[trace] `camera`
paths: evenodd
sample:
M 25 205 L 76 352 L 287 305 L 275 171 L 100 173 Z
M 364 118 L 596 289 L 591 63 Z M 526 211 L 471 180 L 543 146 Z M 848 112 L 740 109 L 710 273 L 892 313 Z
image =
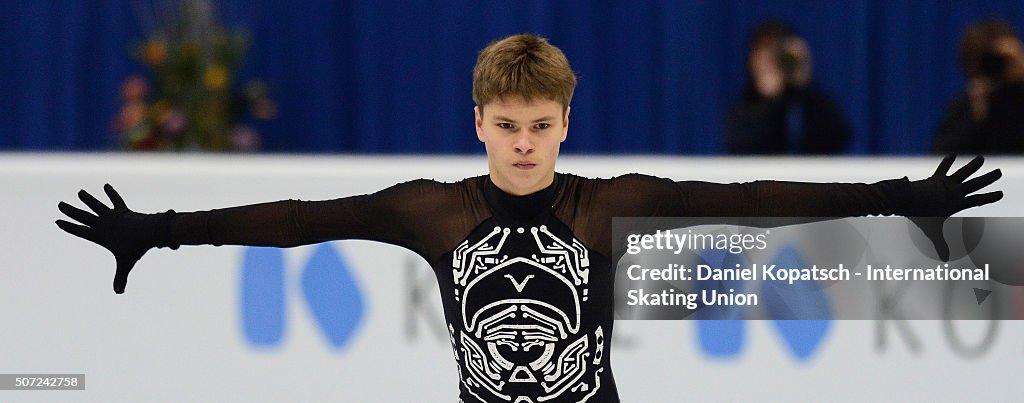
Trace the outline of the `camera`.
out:
M 775 52 L 775 56 L 776 62 L 786 79 L 791 80 L 801 67 L 800 65 L 801 61 L 799 56 L 793 52 L 792 42 L 800 40 L 796 37 L 792 36 L 788 36 L 778 40 Z
M 1006 70 L 1010 62 L 1009 57 L 993 52 L 986 52 L 981 59 L 981 71 L 983 76 L 995 83 L 999 83 L 1003 81 L 1006 75 Z

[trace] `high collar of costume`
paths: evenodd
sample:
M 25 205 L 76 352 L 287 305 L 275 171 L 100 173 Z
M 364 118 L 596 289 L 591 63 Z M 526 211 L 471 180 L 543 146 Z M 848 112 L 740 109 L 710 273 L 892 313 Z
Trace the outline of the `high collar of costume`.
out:
M 518 220 L 526 220 L 537 217 L 550 211 L 555 201 L 562 178 L 561 174 L 555 173 L 552 183 L 544 189 L 527 195 L 517 196 L 506 193 L 495 185 L 487 174 L 485 176 L 484 197 L 492 208 L 495 215 Z

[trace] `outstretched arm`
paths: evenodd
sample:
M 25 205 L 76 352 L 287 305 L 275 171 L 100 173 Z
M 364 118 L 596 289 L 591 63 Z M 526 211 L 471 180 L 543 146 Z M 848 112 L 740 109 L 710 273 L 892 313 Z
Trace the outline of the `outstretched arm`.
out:
M 421 252 L 411 243 L 414 237 L 410 225 L 410 201 L 421 200 L 416 195 L 420 186 L 413 182 L 394 186 L 376 193 L 319 201 L 286 200 L 205 211 L 175 214 L 170 227 L 169 241 L 175 245 L 235 245 L 291 247 L 341 239 L 360 239 L 380 241 L 398 245 Z
M 932 176 L 912 182 L 906 178 L 887 180 L 871 184 L 855 183 L 809 183 L 765 181 L 738 184 L 719 184 L 703 182 L 678 182 L 684 209 L 683 215 L 714 217 L 842 217 L 876 215 L 900 215 L 910 217 L 947 217 L 965 209 L 995 202 L 1003 197 L 1001 191 L 976 193 L 997 180 L 1002 174 L 998 169 L 968 180 L 983 165 L 983 158 L 979 156 L 952 174 L 947 174 L 956 158 L 953 154 L 943 160 Z
M 105 185 L 104 190 L 111 202 L 111 208 L 84 190 L 77 195 L 92 212 L 80 209 L 64 202 L 58 204 L 59 210 L 76 222 L 57 220 L 57 226 L 69 233 L 100 245 L 113 253 L 116 263 L 114 291 L 123 294 L 128 275 L 136 263 L 149 249 L 166 247 L 175 249 L 182 245 L 240 245 L 290 247 L 338 239 L 369 239 L 395 244 L 423 254 L 408 222 L 413 212 L 409 200 L 422 200 L 418 195 L 428 191 L 432 182 L 422 180 L 397 185 L 373 194 L 322 201 L 308 201 L 290 200 L 197 212 L 145 214 L 132 211 L 111 185 Z
M 851 183 L 804 183 L 765 181 L 742 184 L 717 184 L 698 182 L 680 182 L 681 193 L 692 216 L 717 217 L 794 217 L 790 224 L 804 223 L 815 217 L 844 217 L 874 215 L 900 215 L 908 217 L 932 242 L 940 259 L 947 262 L 949 255 L 949 248 L 943 237 L 942 229 L 946 218 L 963 210 L 995 202 L 1003 197 L 1002 191 L 978 192 L 992 184 L 1002 176 L 998 168 L 983 175 L 968 179 L 983 166 L 984 159 L 978 156 L 952 174 L 948 174 L 956 156 L 951 154 L 944 158 L 931 177 L 911 182 L 906 178 L 882 181 L 873 184 Z M 774 225 L 782 224 L 773 220 Z

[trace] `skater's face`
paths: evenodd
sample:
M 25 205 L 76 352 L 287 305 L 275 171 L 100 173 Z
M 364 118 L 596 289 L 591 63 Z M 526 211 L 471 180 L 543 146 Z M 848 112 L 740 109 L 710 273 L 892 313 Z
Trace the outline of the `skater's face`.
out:
M 514 96 L 495 100 L 475 109 L 475 123 L 478 139 L 485 144 L 489 165 L 489 175 L 494 184 L 507 193 L 514 195 L 527 195 L 543 189 L 553 182 L 555 164 L 561 144 L 567 136 L 569 109 L 563 114 L 563 106 L 557 101 L 535 99 L 528 102 L 520 97 Z

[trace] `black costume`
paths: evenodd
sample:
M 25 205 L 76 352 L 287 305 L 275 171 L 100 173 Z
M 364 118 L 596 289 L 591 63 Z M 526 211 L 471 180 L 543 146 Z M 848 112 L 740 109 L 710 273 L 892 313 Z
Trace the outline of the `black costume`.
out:
M 612 216 L 848 216 L 902 213 L 909 198 L 909 180 L 893 180 L 872 184 L 809 184 L 770 182 L 725 185 L 696 182 L 679 182 L 642 175 L 628 175 L 608 180 L 596 180 L 558 173 L 552 186 L 522 198 L 508 195 L 493 185 L 486 175 L 448 184 L 422 180 L 400 184 L 374 194 L 315 202 L 288 201 L 176 215 L 171 240 L 174 244 L 238 244 L 286 247 L 338 239 L 368 239 L 391 243 L 415 251 L 430 263 L 439 282 L 448 330 L 459 365 L 461 396 L 463 402 L 528 402 L 555 401 L 617 402 L 618 398 L 609 362 L 613 319 L 613 275 L 611 256 Z
M 822 184 L 763 181 L 740 184 L 682 182 L 636 174 L 609 179 L 589 179 L 558 173 L 549 187 L 526 196 L 511 196 L 498 189 L 486 175 L 451 183 L 421 180 L 399 184 L 372 194 L 322 201 L 291 200 L 189 213 L 142 214 L 131 211 L 110 184 L 104 188 L 114 207 L 108 207 L 83 190 L 78 195 L 96 215 L 61 202 L 58 209 L 84 225 L 57 220 L 63 230 L 106 247 L 117 259 L 114 291 L 122 293 L 131 268 L 149 248 L 185 245 L 222 244 L 288 247 L 340 239 L 366 239 L 390 243 L 415 251 L 429 262 L 438 280 L 450 338 L 458 362 L 461 398 L 463 402 L 618 402 L 618 397 L 610 365 L 613 314 L 612 217 L 696 216 L 715 217 L 777 216 L 782 217 L 840 217 L 879 214 L 944 217 L 963 209 L 999 200 L 1001 192 L 967 196 L 999 178 L 998 170 L 967 180 L 983 164 L 980 157 L 947 177 L 953 156 L 946 158 L 931 178 L 912 182 L 904 178 L 869 184 Z

